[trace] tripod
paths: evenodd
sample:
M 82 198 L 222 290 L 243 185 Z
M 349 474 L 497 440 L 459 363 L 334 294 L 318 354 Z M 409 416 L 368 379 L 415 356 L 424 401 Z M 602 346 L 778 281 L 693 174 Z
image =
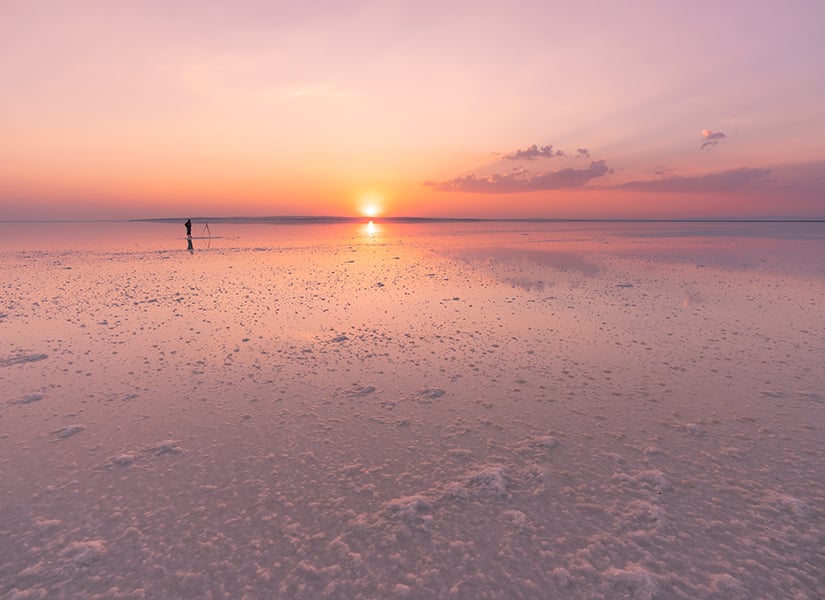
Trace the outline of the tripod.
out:
M 203 237 L 205 231 L 209 234 L 209 238 L 211 238 L 211 231 L 207 220 L 204 221 L 204 226 L 202 230 L 201 236 Z

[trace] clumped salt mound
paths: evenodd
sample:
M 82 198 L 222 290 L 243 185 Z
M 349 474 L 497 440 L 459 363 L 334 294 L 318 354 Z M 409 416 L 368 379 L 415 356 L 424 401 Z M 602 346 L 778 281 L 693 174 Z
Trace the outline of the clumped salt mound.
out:
M 503 282 L 511 285 L 512 287 L 521 289 L 528 292 L 532 291 L 541 292 L 545 291 L 546 288 L 554 286 L 552 282 L 547 282 L 543 280 L 532 279 L 528 277 L 506 277 L 502 278 Z
M 638 488 L 651 491 L 660 494 L 670 489 L 670 484 L 664 473 L 657 469 L 635 471 L 631 474 L 625 473 L 616 473 L 613 478 L 616 481 Z
M 797 392 L 797 397 L 808 402 L 820 404 L 825 403 L 825 394 L 818 392 L 808 390 L 805 390 Z
M 183 452 L 183 449 L 179 446 L 180 442 L 177 440 L 168 439 L 155 443 L 144 446 L 143 451 L 158 456 L 168 454 L 178 454 Z
M 432 527 L 434 515 L 438 512 L 458 503 L 469 501 L 480 502 L 501 501 L 510 497 L 508 490 L 508 477 L 505 467 L 499 464 L 492 464 L 478 468 L 453 481 L 440 482 L 432 487 L 417 494 L 396 498 L 385 503 L 385 513 L 401 518 L 401 521 L 412 527 L 428 530 Z
M 10 400 L 8 403 L 12 405 L 21 405 L 30 404 L 42 400 L 45 396 L 39 393 L 31 393 L 17 400 Z
M 776 492 L 766 494 L 766 500 L 769 505 L 781 511 L 792 515 L 799 518 L 809 517 L 813 515 L 813 511 L 809 504 L 802 500 L 793 496 Z
M 698 437 L 706 435 L 706 430 L 699 425 L 695 423 L 689 423 L 684 426 L 686 432 L 693 436 Z
M 430 513 L 432 509 L 432 505 L 429 499 L 421 494 L 393 499 L 385 504 L 385 510 L 391 516 L 399 519 L 412 528 L 428 531 L 432 529 L 433 518 Z
M 622 569 L 612 567 L 600 573 L 605 583 L 604 587 L 610 598 L 626 598 L 636 600 L 652 600 L 657 593 L 658 587 L 655 576 L 639 564 L 631 564 Z
M 358 386 L 356 385 L 353 389 L 349 390 L 347 394 L 350 398 L 362 398 L 370 395 L 376 392 L 377 388 L 371 385 L 363 386 Z
M 106 465 L 111 466 L 127 467 L 132 465 L 137 459 L 137 455 L 132 453 L 125 453 L 114 456 L 107 460 Z
M 39 587 L 31 587 L 24 590 L 17 589 L 17 588 L 10 590 L 7 600 L 48 600 L 49 596 L 49 590 Z
M 37 598 L 68 597 L 70 596 L 56 593 L 65 582 L 78 581 L 92 582 L 105 567 L 106 559 L 109 553 L 106 540 L 100 538 L 77 540 L 68 542 L 58 536 L 48 542 L 48 551 L 42 559 L 28 566 L 16 575 L 22 581 L 30 581 L 49 586 L 47 592 L 38 585 L 30 585 L 23 588 L 14 588 L 3 598 Z
M 400 583 L 396 583 L 393 587 L 391 591 L 392 596 L 398 598 L 405 598 L 409 597 L 412 592 L 412 588 L 406 584 Z
M 472 495 L 478 497 L 485 497 L 504 498 L 508 496 L 508 481 L 505 466 L 496 464 L 487 466 L 474 473 L 469 474 L 464 481 L 464 488 Z
M 525 530 L 528 524 L 528 520 L 526 514 L 520 510 L 510 509 L 506 509 L 501 513 L 504 518 L 514 526 L 517 530 Z
M 180 442 L 177 440 L 168 439 L 158 442 L 145 445 L 136 451 L 128 451 L 109 457 L 99 468 L 128 468 L 147 459 L 145 457 L 158 457 L 169 455 L 181 454 L 185 451 L 180 446 Z
M 555 437 L 551 436 L 542 436 L 537 439 L 536 442 L 539 448 L 547 450 L 550 450 L 554 448 L 558 445 L 558 441 Z
M 36 529 L 41 531 L 52 530 L 61 526 L 62 525 L 62 521 L 58 519 L 48 519 L 39 516 L 35 518 L 33 523 L 35 528 Z
M 102 560 L 107 555 L 107 550 L 105 541 L 101 539 L 96 539 L 92 540 L 80 541 L 71 543 L 59 553 L 59 555 L 64 565 L 73 565 L 80 568 L 89 567 Z
M 445 390 L 438 388 L 422 388 L 415 393 L 414 398 L 423 404 L 431 404 L 435 400 L 442 398 L 446 394 Z
M 554 435 L 539 435 L 528 437 L 512 444 L 506 446 L 507 451 L 517 454 L 527 461 L 536 462 L 533 468 L 537 468 L 541 465 L 540 471 L 551 465 L 560 445 L 559 439 Z
M 5 357 L 0 359 L 0 367 L 6 367 L 19 364 L 24 364 L 38 362 L 47 359 L 49 355 L 42 353 L 36 354 L 17 354 Z
M 446 453 L 446 457 L 454 461 L 467 462 L 471 460 L 473 456 L 473 452 L 467 449 L 463 448 L 450 448 Z
M 714 573 L 709 576 L 710 584 L 710 590 L 714 593 L 727 600 L 746 600 L 749 596 L 748 591 L 739 579 L 728 573 Z
M 350 523 L 353 531 L 369 532 L 374 535 L 396 537 L 403 536 L 403 532 L 422 532 L 430 534 L 440 528 L 439 534 L 444 535 L 445 530 L 451 529 L 450 520 L 455 511 L 472 511 L 483 506 L 494 506 L 511 498 L 508 488 L 509 477 L 505 465 L 499 464 L 482 465 L 450 481 L 437 481 L 432 487 L 411 495 L 401 496 L 385 502 L 381 510 L 374 516 L 362 515 Z M 501 513 L 501 518 L 517 530 L 526 529 L 528 522 L 525 512 L 512 508 L 505 508 Z M 477 508 L 467 507 L 468 503 Z
M 666 507 L 667 498 L 664 494 L 671 489 L 671 485 L 665 475 L 659 470 L 653 469 L 645 470 L 630 470 L 630 472 L 616 472 L 611 478 L 611 482 L 619 484 L 625 493 L 629 493 L 630 497 L 615 508 L 622 514 L 621 528 L 633 535 L 641 538 L 654 533 L 663 533 L 669 522 Z M 621 493 L 617 489 L 617 497 L 623 497 Z
M 51 432 L 61 439 L 65 439 L 75 435 L 85 430 L 85 426 L 78 424 L 74 424 L 72 425 L 66 426 Z

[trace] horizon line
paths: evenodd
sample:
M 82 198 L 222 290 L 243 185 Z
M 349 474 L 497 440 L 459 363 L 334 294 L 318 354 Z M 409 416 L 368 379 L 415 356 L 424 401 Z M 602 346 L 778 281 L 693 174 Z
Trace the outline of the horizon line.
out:
M 688 217 L 658 218 L 654 217 L 612 218 L 514 217 L 466 217 L 372 216 L 295 215 L 247 216 L 239 215 L 226 217 L 216 216 L 127 218 L 95 219 L 0 219 L 0 223 L 8 224 L 65 223 L 174 223 L 183 222 L 188 219 L 199 222 L 211 221 L 215 223 L 238 224 L 341 224 L 349 223 L 380 222 L 406 224 L 423 223 L 607 223 L 825 223 L 825 217 L 783 217 L 779 216 L 751 217 Z

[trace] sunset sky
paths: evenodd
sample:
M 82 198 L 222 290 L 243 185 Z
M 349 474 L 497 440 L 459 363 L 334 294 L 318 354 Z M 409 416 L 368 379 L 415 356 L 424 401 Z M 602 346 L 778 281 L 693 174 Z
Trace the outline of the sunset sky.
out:
M 825 1 L 492 1 L 210 0 L 0 0 L 0 219 L 263 215 L 357 215 L 371 205 L 383 215 L 583 218 L 686 217 L 825 217 Z

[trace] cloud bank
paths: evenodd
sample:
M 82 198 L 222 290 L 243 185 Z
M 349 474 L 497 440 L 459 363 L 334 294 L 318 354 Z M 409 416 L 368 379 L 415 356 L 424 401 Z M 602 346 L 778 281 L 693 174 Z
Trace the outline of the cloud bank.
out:
M 644 192 L 671 193 L 727 193 L 746 190 L 756 185 L 763 185 L 770 182 L 771 170 L 762 168 L 750 168 L 745 167 L 699 176 L 676 176 L 644 181 L 632 181 L 612 188 Z
M 569 168 L 532 175 L 527 169 L 517 168 L 506 174 L 495 174 L 485 177 L 478 177 L 474 174 L 453 179 L 448 181 L 431 183 L 432 187 L 439 191 L 451 191 L 494 194 L 499 193 L 512 193 L 575 188 L 581 188 L 593 180 L 611 172 L 604 160 L 590 162 L 589 167 L 577 169 Z
M 725 133 L 720 131 L 715 132 L 709 129 L 703 129 L 701 133 L 705 141 L 701 145 L 700 149 L 703 150 L 714 147 L 723 139 L 727 137 Z
M 518 149 L 512 153 L 506 154 L 503 158 L 507 160 L 533 160 L 539 158 L 547 158 L 564 157 L 565 155 L 564 151 L 560 150 L 554 150 L 553 145 L 545 145 L 540 147 L 534 144 L 526 149 Z

